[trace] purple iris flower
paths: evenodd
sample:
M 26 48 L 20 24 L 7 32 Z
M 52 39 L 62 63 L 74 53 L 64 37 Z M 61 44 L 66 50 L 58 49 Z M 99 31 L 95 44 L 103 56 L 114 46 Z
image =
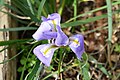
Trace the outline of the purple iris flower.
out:
M 76 34 L 78 35 L 72 35 L 74 36 L 70 37 L 70 42 L 69 46 L 76 55 L 78 59 L 81 59 L 81 56 L 84 51 L 85 51 L 84 48 L 84 39 L 82 35 Z
M 69 39 L 68 38 L 61 29 L 60 26 L 58 26 L 56 27 L 57 31 L 57 36 L 53 43 L 49 44 L 45 44 L 37 46 L 33 51 L 33 53 L 37 56 L 39 60 L 43 62 L 46 66 L 50 66 L 50 63 L 53 56 L 55 50 L 62 46 L 64 46 L 68 45 Z
M 52 43 L 48 44 L 46 44 L 40 45 L 35 48 L 34 48 L 33 52 L 41 62 L 43 62 L 46 66 L 50 66 L 50 63 L 52 59 L 54 52 L 54 51 L 62 46 L 69 46 L 76 55 L 78 59 L 81 59 L 81 56 L 84 51 L 84 40 L 83 36 L 78 34 L 76 35 L 74 35 L 69 38 L 68 38 L 62 30 L 60 26 L 60 15 L 56 13 L 54 13 L 50 15 L 49 14 L 48 18 L 42 17 L 42 21 L 43 21 L 37 31 L 33 34 L 33 38 L 38 41 L 39 40 L 48 39 L 52 40 Z
M 57 25 L 60 26 L 60 19 L 61 19 L 59 14 L 55 13 L 54 13 L 50 15 L 48 15 L 48 18 L 42 17 L 42 21 L 43 21 L 37 31 L 33 34 L 33 38 L 38 41 L 40 40 L 47 39 L 56 38 L 57 37 L 56 28 Z

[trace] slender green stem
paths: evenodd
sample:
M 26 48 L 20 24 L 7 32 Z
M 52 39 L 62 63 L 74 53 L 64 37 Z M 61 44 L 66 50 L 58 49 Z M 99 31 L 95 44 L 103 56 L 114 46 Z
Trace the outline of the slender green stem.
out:
M 0 51 L 1 52 L 9 48 L 10 47 L 5 47 L 1 50 Z
M 74 17 L 78 16 L 77 15 L 77 0 L 74 0 L 73 7 L 74 5 Z M 76 18 L 73 20 L 76 21 Z
M 112 9 L 111 0 L 106 0 L 107 4 L 107 8 L 108 20 L 108 41 L 110 41 L 111 43 L 112 35 Z
M 62 62 L 63 56 L 65 50 L 65 48 L 61 54 L 60 52 L 60 57 L 58 67 L 58 77 L 60 74 L 62 66 Z
M 25 49 L 22 50 L 17 54 L 11 58 L 2 62 L 0 62 L 0 64 L 4 64 L 14 59 L 22 53 Z
M 111 50 L 111 46 L 112 34 L 112 5 L 111 0 L 106 0 L 107 5 L 107 9 L 108 19 L 108 61 L 111 68 L 112 66 L 111 59 L 110 58 L 111 52 L 110 48 Z
M 109 41 L 107 47 L 108 55 L 107 59 L 110 66 L 110 68 L 112 68 L 111 57 L 111 43 Z
M 50 80 L 48 78 L 52 76 L 53 76 L 53 75 L 58 73 L 58 71 L 55 71 L 51 73 L 46 76 L 42 79 L 40 80 Z M 63 69 L 59 72 L 62 72 L 66 69 Z

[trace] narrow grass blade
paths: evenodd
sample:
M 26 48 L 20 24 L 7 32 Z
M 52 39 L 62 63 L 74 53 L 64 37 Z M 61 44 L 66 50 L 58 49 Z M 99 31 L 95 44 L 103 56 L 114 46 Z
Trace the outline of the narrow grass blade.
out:
M 25 78 L 25 80 L 33 80 L 37 72 L 40 65 L 40 61 L 38 59 L 36 63 L 31 71 L 32 72 L 29 72 Z
M 14 59 L 22 53 L 25 49 L 22 50 L 17 54 L 11 58 L 2 62 L 0 62 L 0 64 L 4 64 Z
M 4 48 L 0 50 L 0 52 L 1 52 L 9 48 L 10 47 L 4 47 Z
M 6 7 L 15 12 L 21 15 L 23 15 L 23 13 L 21 12 L 16 8 L 8 4 L 5 4 Z
M 79 20 L 67 23 L 64 23 L 61 25 L 63 29 L 64 28 L 74 26 L 76 26 L 88 23 L 93 22 L 100 19 L 106 18 L 108 16 L 105 14 L 103 15 L 94 17 L 86 19 L 87 20 Z
M 32 5 L 30 0 L 27 0 L 28 5 L 32 14 L 35 15 Z
M 17 31 L 30 30 L 36 30 L 38 28 L 32 27 L 19 27 L 15 28 L 12 28 L 0 29 L 0 31 L 4 31 L 2 32 L 9 31 Z
M 39 75 L 43 68 L 43 66 L 42 61 L 39 65 L 39 67 L 34 78 L 34 80 L 37 80 L 39 77 Z
M 0 46 L 10 45 L 20 43 L 25 43 L 31 40 L 29 39 L 20 39 L 18 40 L 14 40 L 4 41 L 0 41 Z
M 47 0 L 42 0 L 40 4 L 39 5 L 38 11 L 37 14 L 37 18 L 40 19 L 41 13 L 44 5 L 46 1 Z
M 58 11 L 58 12 L 61 16 L 65 5 L 65 1 L 67 0 L 62 0 L 62 3 Z
M 112 9 L 111 0 L 106 0 L 107 4 L 107 9 L 108 21 L 108 41 L 110 41 L 111 43 L 112 35 Z

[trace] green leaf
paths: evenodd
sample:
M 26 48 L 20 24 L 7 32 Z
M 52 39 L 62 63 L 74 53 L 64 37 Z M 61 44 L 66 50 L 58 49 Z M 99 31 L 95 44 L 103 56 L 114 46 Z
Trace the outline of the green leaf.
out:
M 29 67 L 28 72 L 31 72 L 32 69 L 30 68 Z
M 24 15 L 25 16 L 26 15 L 30 15 L 31 14 L 28 6 L 26 3 L 28 3 L 24 0 L 13 0 L 12 2 L 14 6 L 20 10 Z
M 18 72 L 22 72 L 23 67 L 19 67 L 17 70 Z
M 119 54 L 120 50 L 120 45 L 116 44 L 115 47 L 114 51 L 118 52 Z
M 45 9 L 43 10 L 44 11 L 43 14 L 45 15 L 46 18 L 48 14 L 53 12 L 53 10 L 51 6 L 48 2 L 46 2 L 43 8 Z M 46 14 L 44 14 L 45 11 Z M 47 0 L 48 1 L 48 0 Z M 47 14 L 47 15 L 46 14 Z
M 39 42 L 35 44 L 31 47 L 31 48 L 27 55 L 26 59 L 26 63 L 24 65 L 20 78 L 20 80 L 23 80 L 24 75 L 27 63 L 31 53 L 32 53 L 33 49 L 37 46 Z
M 21 15 L 22 15 L 24 14 L 17 9 L 17 8 L 12 6 L 8 4 L 6 4 L 4 5 L 13 11 Z
M 87 20 L 79 20 L 67 23 L 64 23 L 61 25 L 63 29 L 64 28 L 69 27 L 76 26 L 88 23 L 93 22 L 100 19 L 106 18 L 108 16 L 105 14 L 103 15 L 94 17 L 86 19 Z
M 16 31 L 29 30 L 36 30 L 38 28 L 34 27 L 18 27 L 16 28 L 12 28 L 0 29 L 0 31 Z
M 86 66 L 85 64 L 85 67 L 82 68 L 83 80 L 90 80 L 90 74 L 89 70 L 89 66 L 88 62 Z
M 89 61 L 93 63 L 98 64 L 98 62 L 93 56 L 89 55 Z
M 109 75 L 106 69 L 104 69 L 106 68 L 101 65 L 103 64 L 98 64 L 98 68 L 106 75 L 109 76 Z
M 20 62 L 23 66 L 24 65 L 26 61 L 26 59 L 21 59 Z
M 36 22 L 40 22 L 39 21 L 36 16 L 32 14 L 30 8 L 28 4 L 26 4 L 27 2 L 27 0 L 13 0 L 12 2 L 14 6 L 20 10 L 24 15 L 24 16 L 29 17 L 33 20 L 32 21 Z
M 31 67 L 35 64 L 31 63 L 28 63 L 27 66 L 29 67 Z
M 37 14 L 37 18 L 40 19 L 41 13 L 44 5 L 46 1 L 47 0 L 42 0 L 40 4 L 39 5 L 38 11 Z
M 10 45 L 20 43 L 25 43 L 31 40 L 29 39 L 20 39 L 18 40 L 14 40 L 4 41 L 0 41 L 0 46 Z
M 28 5 L 30 10 L 33 15 L 35 15 L 33 8 L 33 7 L 30 0 L 27 0 Z
M 39 67 L 40 67 L 40 61 L 38 59 L 36 63 L 34 66 L 30 72 L 29 72 L 25 78 L 25 80 L 33 80 L 37 72 Z
M 58 12 L 61 16 L 65 5 L 65 1 L 67 0 L 62 0 L 62 2 L 58 11 Z

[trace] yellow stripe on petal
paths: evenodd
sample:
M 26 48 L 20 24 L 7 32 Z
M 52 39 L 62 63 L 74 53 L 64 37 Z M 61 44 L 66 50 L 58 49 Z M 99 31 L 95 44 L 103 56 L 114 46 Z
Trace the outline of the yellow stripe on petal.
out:
M 80 44 L 78 40 L 79 39 L 75 39 L 74 41 L 73 39 L 73 43 L 78 46 L 80 46 Z
M 55 26 L 56 24 L 54 20 L 53 19 L 52 22 Z
M 52 47 L 48 48 L 42 53 L 45 55 L 47 55 L 48 51 L 49 52 L 51 48 Z
M 54 29 L 56 29 L 56 24 L 55 20 L 52 20 L 53 26 L 54 24 Z
M 48 57 L 52 54 L 50 53 L 53 53 L 53 49 L 56 49 L 57 47 L 53 45 L 48 45 L 50 46 L 46 46 L 44 47 L 40 50 L 43 55 L 43 56 Z

